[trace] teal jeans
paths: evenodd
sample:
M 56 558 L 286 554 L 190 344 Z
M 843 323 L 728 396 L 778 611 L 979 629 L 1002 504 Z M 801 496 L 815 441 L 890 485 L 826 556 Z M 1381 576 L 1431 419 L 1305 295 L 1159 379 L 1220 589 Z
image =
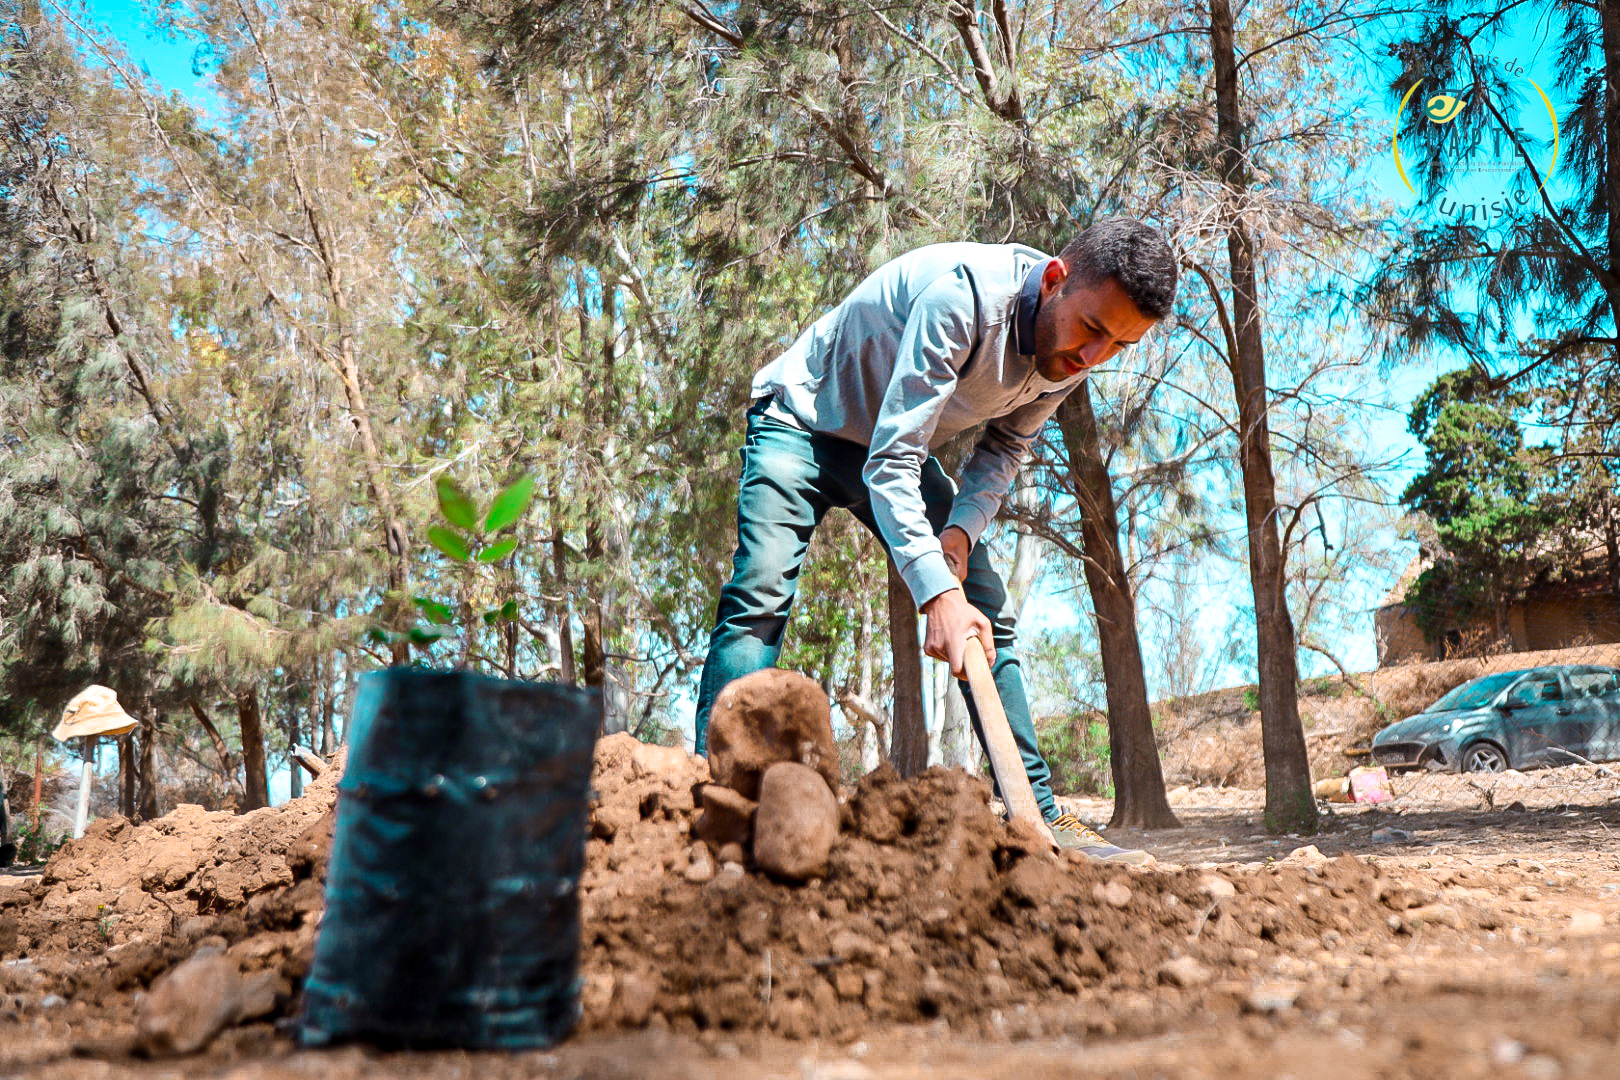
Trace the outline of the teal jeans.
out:
M 804 431 L 765 414 L 763 398 L 748 411 L 738 503 L 738 539 L 731 582 L 723 586 L 698 695 L 695 731 L 697 753 L 706 754 L 709 712 L 716 695 L 732 679 L 776 664 L 803 563 L 813 531 L 830 509 L 843 506 L 880 538 L 861 475 L 868 454 L 865 446 L 832 436 Z M 1038 748 L 1016 648 L 1015 622 L 1002 581 L 982 544 L 973 546 L 963 588 L 969 602 L 991 620 L 996 656 L 992 671 L 1011 729 L 1043 816 L 1056 817 L 1048 767 Z M 957 489 L 936 459 L 930 456 L 921 471 L 921 492 L 931 526 L 938 532 L 947 521 Z M 964 682 L 962 688 L 974 729 L 984 744 L 977 708 Z

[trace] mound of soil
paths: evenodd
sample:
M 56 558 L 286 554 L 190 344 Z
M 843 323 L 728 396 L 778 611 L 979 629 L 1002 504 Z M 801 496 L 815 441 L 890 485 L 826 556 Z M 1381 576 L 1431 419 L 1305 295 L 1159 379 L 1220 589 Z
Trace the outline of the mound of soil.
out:
M 1407 902 L 1376 866 L 1350 857 L 1289 863 L 1224 877 L 1196 868 L 1138 872 L 1031 849 L 992 812 L 988 784 L 959 770 L 932 769 L 909 783 L 883 767 L 845 794 L 842 831 L 827 879 L 801 886 L 776 882 L 733 862 L 713 871 L 703 845 L 690 843 L 691 799 L 678 784 L 659 787 L 609 740 L 598 763 L 599 821 L 616 822 L 591 841 L 585 897 L 586 1028 L 605 1029 L 649 1025 L 690 1032 L 767 1030 L 788 1037 L 855 1038 L 871 1023 L 936 1021 L 1003 1032 L 1010 1016 L 1062 1013 L 1065 1030 L 1116 1030 L 1118 1016 L 1074 1007 L 1098 995 L 1168 984 L 1237 1008 L 1251 1006 L 1228 981 L 1273 968 L 1277 954 L 1344 947 L 1363 937 L 1390 937 L 1389 914 Z M 696 766 L 679 779 L 702 779 Z
M 778 882 L 736 862 L 721 863 L 692 834 L 706 761 L 617 734 L 599 742 L 586 874 L 581 883 L 585 1031 L 649 1027 L 691 1032 L 769 1032 L 791 1038 L 852 1038 L 873 1024 L 935 1022 L 996 1035 L 1152 1029 L 1156 1011 L 1269 1009 L 1252 991 L 1255 977 L 1286 969 L 1285 958 L 1370 947 L 1400 931 L 1403 911 L 1424 901 L 1367 861 L 1306 855 L 1253 871 L 1176 868 L 1134 871 L 1032 849 L 991 810 L 988 785 L 962 771 L 934 769 L 909 782 L 883 767 L 843 793 L 841 831 L 826 878 L 802 886 Z M 0 893 L 0 1001 L 25 1014 L 51 993 L 72 1000 L 113 1031 L 132 1024 L 134 993 L 199 949 L 224 947 L 242 971 L 276 973 L 280 1015 L 291 1015 L 313 952 L 337 769 L 332 768 L 298 801 L 239 817 L 186 806 L 144 826 L 106 819 L 53 856 L 39 881 Z M 1118 1004 L 1135 994 L 1139 1016 Z

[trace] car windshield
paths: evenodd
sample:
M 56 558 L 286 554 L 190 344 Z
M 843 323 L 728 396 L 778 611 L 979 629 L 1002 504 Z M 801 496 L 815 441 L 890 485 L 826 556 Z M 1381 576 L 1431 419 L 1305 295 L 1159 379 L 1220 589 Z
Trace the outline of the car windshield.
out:
M 1504 688 L 1516 680 L 1521 673 L 1502 673 L 1479 678 L 1455 688 L 1443 696 L 1424 711 L 1430 713 L 1476 708 L 1485 705 Z

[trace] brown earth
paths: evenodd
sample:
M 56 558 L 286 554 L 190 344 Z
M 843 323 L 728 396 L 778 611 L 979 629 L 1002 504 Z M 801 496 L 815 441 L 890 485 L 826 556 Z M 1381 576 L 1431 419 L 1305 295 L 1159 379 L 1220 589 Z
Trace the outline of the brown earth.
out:
M 585 1019 L 580 1034 L 546 1055 L 295 1051 L 285 1032 L 319 921 L 323 818 L 332 798 L 331 774 L 294 803 L 240 817 L 185 808 L 146 826 L 105 820 L 36 873 L 0 877 L 0 1076 L 188 1076 L 764 1076 L 841 1078 L 936 1076 L 1274 1077 L 1323 1069 L 1377 1077 L 1594 1077 L 1620 1074 L 1612 1059 L 1620 1010 L 1620 813 L 1610 804 L 1620 787 L 1610 770 L 1584 767 L 1493 778 L 1403 777 L 1386 809 L 1337 808 L 1320 838 L 1270 838 L 1258 826 L 1258 793 L 1185 789 L 1177 794 L 1185 830 L 1110 835 L 1157 851 L 1161 867 L 1145 872 L 1052 858 L 1027 849 L 992 813 L 983 781 L 942 769 L 905 783 L 884 770 L 843 793 L 843 829 L 826 880 L 796 887 L 714 859 L 691 835 L 704 762 L 617 736 L 602 740 L 583 898 Z M 241 971 L 274 973 L 277 1014 L 227 1031 L 205 1054 L 155 1063 L 128 1056 L 138 999 L 161 973 L 206 947 L 223 947 Z M 1106 818 L 1106 803 L 1085 802 L 1085 817 Z

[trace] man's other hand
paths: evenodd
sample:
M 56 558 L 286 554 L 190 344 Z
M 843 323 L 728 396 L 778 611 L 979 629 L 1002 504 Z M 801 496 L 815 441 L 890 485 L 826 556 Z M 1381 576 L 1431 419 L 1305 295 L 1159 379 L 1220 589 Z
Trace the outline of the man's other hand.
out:
M 959 581 L 964 581 L 968 573 L 968 561 L 972 545 L 965 531 L 954 525 L 948 525 L 939 535 L 939 540 L 950 570 Z
M 967 678 L 964 659 L 966 647 L 983 647 L 988 663 L 993 664 L 995 659 L 991 624 L 986 616 L 968 602 L 963 591 L 959 587 L 937 595 L 923 605 L 921 611 L 927 618 L 924 652 L 928 656 L 947 663 L 956 679 Z M 978 643 L 969 640 L 976 631 Z

